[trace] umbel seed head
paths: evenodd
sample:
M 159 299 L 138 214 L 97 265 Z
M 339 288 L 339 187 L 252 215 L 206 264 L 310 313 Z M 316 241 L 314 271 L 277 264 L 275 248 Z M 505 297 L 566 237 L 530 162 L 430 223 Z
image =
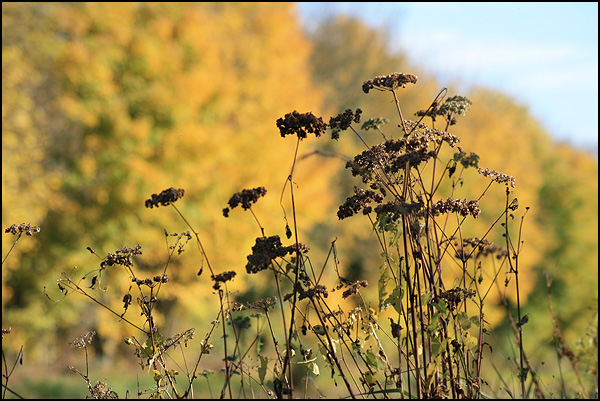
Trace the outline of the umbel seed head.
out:
M 376 88 L 382 90 L 393 90 L 399 87 L 405 88 L 407 83 L 411 83 L 416 84 L 418 77 L 413 74 L 408 74 L 396 72 L 385 76 L 378 76 L 370 80 L 364 82 L 362 88 L 365 93 L 368 93 L 370 89 Z

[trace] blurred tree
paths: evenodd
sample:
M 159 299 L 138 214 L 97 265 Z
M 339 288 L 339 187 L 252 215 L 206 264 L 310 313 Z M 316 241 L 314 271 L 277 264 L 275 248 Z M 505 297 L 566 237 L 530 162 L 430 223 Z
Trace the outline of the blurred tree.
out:
M 539 311 L 540 319 L 532 318 L 526 327 L 533 332 L 544 329 L 548 340 L 552 332 L 548 318 L 544 271 L 551 271 L 556 280 L 556 302 L 564 314 L 565 330 L 572 339 L 591 315 L 577 313 L 597 300 L 597 159 L 566 146 L 555 144 L 528 111 L 514 100 L 498 92 L 475 88 L 468 93 L 458 93 L 450 84 L 447 96 L 466 95 L 473 103 L 471 110 L 449 131 L 461 138 L 461 145 L 466 152 L 476 152 L 480 157 L 479 165 L 514 176 L 517 184 L 513 194 L 521 205 L 512 224 L 517 227 L 525 205 L 530 207 L 524 225 L 524 250 L 521 256 L 522 269 L 520 279 L 522 301 L 532 296 L 527 308 Z M 433 79 L 421 76 L 420 69 L 410 65 L 403 55 L 386 50 L 385 41 L 390 39 L 384 31 L 367 27 L 358 20 L 344 16 L 334 16 L 323 19 L 310 34 L 314 46 L 311 58 L 314 79 L 325 91 L 328 106 L 335 112 L 358 107 L 363 108 L 363 120 L 374 117 L 387 117 L 391 123 L 381 128 L 390 137 L 399 135 L 398 118 L 393 101 L 387 93 L 364 94 L 361 89 L 362 81 L 394 72 L 406 72 L 420 75 L 417 84 L 398 91 L 400 103 L 405 119 L 417 119 L 413 113 L 427 108 L 441 88 Z M 318 226 L 313 236 L 325 238 L 336 233 L 340 238 L 336 243 L 343 266 L 364 278 L 376 271 L 379 260 L 378 246 L 370 232 L 371 227 L 366 219 L 352 218 L 324 227 Z M 473 234 L 482 234 L 505 207 L 505 187 L 493 186 L 481 202 L 482 213 L 478 220 L 465 225 Z M 336 153 L 342 159 L 347 159 L 364 150 L 364 145 L 343 136 L 337 143 L 323 143 L 323 153 Z M 460 187 L 461 196 L 472 200 L 480 195 L 489 181 L 473 172 L 465 176 L 465 184 Z M 338 162 L 339 176 L 335 190 L 340 203 L 352 193 L 352 187 L 361 183 L 344 170 L 344 162 Z M 496 324 L 506 315 L 502 307 L 492 307 L 485 319 Z M 506 246 L 499 226 L 490 239 L 500 246 Z M 381 139 L 370 131 L 363 134 L 370 146 Z M 507 298 L 514 300 L 514 280 L 506 290 Z M 586 288 L 584 297 L 574 294 L 582 285 Z M 499 292 L 488 301 L 488 305 L 498 302 Z M 573 285 L 582 277 L 589 277 L 585 284 Z M 500 279 L 500 291 L 504 292 L 504 274 Z M 532 336 L 530 341 L 539 341 L 539 336 Z M 443 155 L 447 159 L 452 156 L 451 152 Z M 330 213 L 335 216 L 336 206 Z M 553 268 L 557 262 L 561 268 Z
M 35 357 L 35 348 L 49 352 L 48 344 L 64 340 L 65 331 L 77 321 L 77 331 L 95 328 L 108 351 L 113 350 L 129 330 L 107 313 L 81 313 L 95 307 L 76 295 L 57 305 L 41 301 L 41 287 L 51 285 L 61 272 L 78 266 L 84 273 L 99 266 L 100 261 L 84 249 L 90 245 L 102 256 L 123 246 L 141 244 L 144 253 L 135 266 L 140 275 L 150 276 L 161 272 L 168 257 L 163 229 L 179 233 L 188 229 L 171 208 L 145 209 L 144 200 L 168 187 L 185 188 L 185 196 L 176 205 L 198 231 L 216 272 L 228 270 L 244 271 L 245 259 L 260 232 L 252 216 L 235 209 L 227 220 L 220 214 L 230 196 L 243 188 L 265 186 L 269 193 L 253 207 L 268 235 L 285 235 L 279 200 L 295 148 L 294 140 L 279 138 L 274 121 L 294 109 L 329 116 L 348 108 L 363 108 L 363 118 L 386 117 L 392 123 L 383 127 L 387 135 L 399 137 L 398 118 L 390 94 L 361 92 L 362 81 L 396 71 L 420 74 L 402 55 L 389 52 L 384 45 L 387 36 L 346 17 L 325 20 L 307 41 L 298 27 L 293 5 L 277 3 L 256 4 L 238 3 L 165 4 L 149 3 L 57 3 L 37 5 L 3 3 L 3 227 L 29 221 L 43 228 L 39 236 L 22 240 L 3 268 L 3 324 L 21 327 L 29 336 L 29 356 Z M 519 204 L 532 207 L 525 222 L 525 249 L 522 260 L 529 274 L 553 268 L 559 310 L 566 324 L 576 327 L 585 317 L 577 317 L 597 291 L 597 161 L 565 146 L 555 145 L 524 108 L 502 94 L 480 90 L 458 94 L 451 87 L 448 95 L 461 94 L 473 100 L 472 110 L 449 131 L 461 137 L 463 149 L 480 154 L 481 165 L 516 177 Z M 308 139 L 302 143 L 295 179 L 300 229 L 310 247 L 321 248 L 314 258 L 316 265 L 335 237 L 342 268 L 356 279 L 377 271 L 379 252 L 367 220 L 358 218 L 338 222 L 335 211 L 358 183 L 344 168 L 345 161 L 365 148 L 347 134 L 338 141 Z M 162 311 L 177 332 L 199 324 L 217 311 L 199 306 L 211 293 L 208 272 L 197 278 L 202 256 L 192 243 L 183 255 L 170 263 L 171 282 L 164 288 Z M 398 92 L 405 119 L 414 119 L 414 111 L 427 108 L 440 89 L 437 82 L 421 75 L 416 86 Z M 504 188 L 497 187 L 485 196 L 481 218 L 467 227 L 478 235 L 504 206 Z M 97 295 L 118 311 L 128 284 L 124 272 L 105 271 L 109 292 Z M 522 275 L 524 295 L 536 289 L 530 300 L 545 305 L 542 276 Z M 477 196 L 487 183 L 475 174 L 465 177 L 464 197 Z M 244 289 L 247 279 L 239 274 L 229 288 Z M 370 145 L 380 142 L 380 136 L 370 131 L 364 135 Z M 3 255 L 14 240 L 4 233 Z M 7 343 L 18 347 L 22 337 L 6 337 Z M 590 296 L 577 298 L 582 284 Z M 532 318 L 527 328 L 539 327 Z M 177 300 L 184 308 L 171 309 Z
M 397 126 L 398 116 L 393 100 L 389 94 L 373 93 L 367 96 L 362 90 L 362 83 L 374 77 L 396 71 L 413 72 L 413 68 L 402 54 L 389 52 L 385 43 L 390 39 L 384 31 L 370 28 L 354 18 L 341 15 L 329 15 L 319 22 L 315 29 L 308 33 L 313 44 L 310 60 L 314 79 L 325 94 L 328 115 L 333 116 L 349 108 L 363 110 L 362 120 L 379 117 L 387 118 L 391 123 L 382 128 L 391 135 L 399 135 L 400 130 Z M 345 169 L 345 162 L 366 148 L 350 131 L 343 133 L 339 141 L 323 140 L 319 142 L 321 154 L 336 160 L 336 179 L 332 185 L 336 202 L 330 213 L 330 220 L 325 224 L 316 226 L 311 236 L 315 246 L 328 247 L 333 238 L 340 237 L 336 244 L 340 256 L 349 269 L 347 273 L 350 277 L 365 277 L 365 270 L 376 271 L 379 261 L 378 244 L 374 236 L 369 235 L 371 228 L 368 220 L 358 218 L 339 221 L 336 215 L 337 209 L 353 191 L 353 187 L 360 182 Z M 419 77 L 418 87 L 398 92 L 403 110 L 419 110 L 432 101 L 439 89 L 435 81 L 426 77 Z M 361 134 L 369 145 L 374 145 L 382 141 L 379 133 L 372 130 Z
M 310 34 L 314 44 L 310 60 L 315 81 L 326 91 L 326 103 L 335 107 L 342 111 L 348 108 L 364 107 L 365 96 L 361 88 L 362 82 L 377 75 L 386 74 L 380 70 L 384 66 L 393 66 L 397 69 L 407 68 L 409 64 L 406 58 L 400 54 L 394 54 L 387 51 L 387 45 L 389 38 L 385 31 L 372 29 L 356 19 L 342 15 L 333 15 L 320 22 L 315 31 Z
M 61 48 L 54 21 L 46 17 L 53 6 L 48 4 L 18 3 L 2 3 L 2 10 L 2 223 L 2 249 L 4 258 L 17 237 L 4 233 L 4 229 L 13 224 L 30 223 L 34 225 L 44 227 L 43 222 L 49 211 L 62 203 L 64 199 L 60 192 L 61 169 L 49 156 L 48 151 L 52 144 L 54 132 L 60 132 L 65 126 L 65 121 L 53 101 L 59 90 L 58 80 L 51 65 Z M 34 326 L 50 329 L 53 325 L 52 320 L 43 318 L 49 306 L 42 306 L 41 288 L 33 286 L 40 283 L 39 278 L 45 275 L 44 267 L 32 261 L 26 268 L 20 264 L 21 256 L 34 254 L 42 243 L 39 236 L 21 238 L 2 268 L 2 285 L 3 327 L 12 326 L 14 335 L 7 337 L 3 344 L 15 341 L 19 347 L 25 334 L 34 332 Z M 37 301 L 26 313 L 10 315 L 5 306 L 31 304 L 33 300 Z M 32 290 L 37 294 L 32 299 Z
M 56 53 L 29 67 L 38 75 L 40 68 L 50 71 L 60 89 L 54 98 L 46 98 L 22 111 L 26 118 L 48 107 L 66 122 L 60 130 L 45 126 L 45 132 L 31 131 L 32 140 L 51 139 L 38 158 L 51 160 L 53 169 L 44 173 L 59 176 L 55 194 L 37 202 L 40 232 L 38 248 L 8 261 L 13 268 L 3 284 L 12 291 L 5 296 L 3 322 L 17 326 L 17 321 L 30 327 L 30 355 L 58 338 L 54 327 L 65 328 L 80 319 L 78 330 L 94 327 L 108 350 L 113 350 L 130 330 L 105 311 L 82 313 L 85 308 L 97 308 L 78 296 L 67 297 L 67 302 L 56 304 L 42 303 L 41 290 L 76 265 L 83 273 L 99 267 L 100 260 L 85 250 L 90 245 L 101 257 L 123 246 L 142 245 L 143 254 L 135 266 L 139 275 L 150 276 L 161 272 L 168 257 L 163 228 L 175 233 L 189 230 L 171 208 L 145 209 L 144 200 L 168 187 L 185 188 L 185 196 L 176 205 L 199 233 L 216 273 L 228 270 L 243 272 L 247 256 L 260 230 L 251 216 L 235 209 L 227 220 L 220 214 L 232 194 L 242 189 L 265 185 L 269 194 L 254 207 L 268 235 L 284 233 L 285 223 L 281 217 L 280 193 L 292 163 L 295 142 L 279 137 L 275 121 L 292 110 L 319 112 L 322 97 L 312 83 L 308 66 L 310 45 L 297 26 L 294 5 L 278 3 L 172 3 L 56 3 L 47 7 L 3 6 L 3 20 L 11 26 L 20 24 L 19 14 L 45 26 L 57 22 L 44 35 L 51 44 L 57 42 Z M 194 244 L 188 244 L 185 254 L 171 262 L 171 280 L 160 295 L 165 299 L 162 311 L 175 321 L 185 315 L 185 325 L 198 325 L 199 319 L 213 319 L 217 309 L 199 308 L 199 300 L 211 296 L 209 273 L 197 278 L 202 258 Z M 326 189 L 331 177 L 328 160 L 313 158 L 303 161 L 295 174 L 297 202 L 308 205 L 299 215 L 301 233 L 323 217 L 330 203 Z M 129 285 L 125 272 L 106 269 L 101 286 L 110 284 L 110 292 L 95 294 L 116 310 L 122 309 L 122 298 Z M 5 44 L 3 27 L 3 52 L 16 52 L 19 46 L 29 48 L 33 58 L 42 56 L 33 21 L 13 42 Z M 15 186 L 3 191 L 3 208 L 12 207 L 19 194 Z M 15 144 L 13 153 L 24 159 L 29 148 Z M 3 164 L 3 178 L 14 175 L 16 166 Z M 170 311 L 168 301 L 179 300 L 185 308 Z M 241 274 L 230 287 L 233 291 L 245 283 Z M 11 84 L 9 96 L 17 96 L 18 84 Z M 308 139 L 300 148 L 309 152 L 312 144 Z M 28 190 L 44 195 L 27 183 Z

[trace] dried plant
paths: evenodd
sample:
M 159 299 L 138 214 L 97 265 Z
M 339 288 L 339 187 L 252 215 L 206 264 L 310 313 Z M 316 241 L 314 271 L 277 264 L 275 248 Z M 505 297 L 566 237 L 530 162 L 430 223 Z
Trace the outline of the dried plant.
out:
M 298 398 L 308 393 L 297 386 L 301 377 L 307 385 L 325 369 L 330 372 L 330 380 L 351 398 L 485 398 L 486 372 L 482 371 L 482 361 L 490 356 L 487 333 L 490 328 L 485 318 L 488 295 L 498 284 L 502 270 L 507 278 L 504 284 L 516 286 L 516 320 L 508 310 L 520 356 L 515 364 L 522 397 L 530 395 L 530 387 L 539 398 L 544 396 L 543 384 L 529 362 L 523 344 L 524 328 L 529 318 L 521 309 L 519 282 L 522 228 L 528 208 L 522 213 L 516 241 L 509 228 L 520 205 L 514 193 L 515 177 L 480 166 L 479 156 L 462 150 L 459 137 L 447 131 L 470 109 L 471 101 L 459 95 L 444 99 L 448 90 L 443 89 L 427 109 L 416 111 L 417 121 L 404 119 L 397 92 L 418 81 L 417 75 L 396 72 L 366 80 L 361 87 L 366 94 L 375 89 L 393 97 L 398 115 L 398 128 L 385 129 L 390 120 L 372 116 L 360 128 L 362 109 L 348 109 L 325 122 L 320 116 L 294 111 L 275 121 L 281 137 L 296 136 L 296 146 L 281 197 L 286 236 L 267 235 L 252 206 L 268 193 L 265 187 L 240 190 L 230 197 L 221 213 L 227 218 L 236 207 L 251 213 L 261 232 L 248 252 L 245 270 L 251 279 L 262 280 L 272 275 L 268 296 L 241 303 L 227 286 L 239 273 L 212 265 L 198 233 L 175 205 L 184 197 L 184 189 L 169 188 L 144 200 L 146 208 L 171 207 L 190 231 L 169 234 L 175 241 L 162 271 L 140 275 L 135 261 L 142 252 L 142 246 L 122 247 L 101 257 L 92 247 L 86 248 L 100 260 L 99 266 L 78 278 L 78 271 L 64 272 L 56 283 L 64 297 L 78 294 L 107 310 L 135 333 L 124 338 L 143 369 L 154 376 L 150 397 L 193 398 L 198 377 L 205 378 L 208 386 L 219 377 L 220 398 Z M 300 241 L 294 178 L 300 148 L 310 133 L 321 140 L 328 129 L 334 141 L 343 140 L 342 131 L 356 136 L 365 148 L 344 166 L 359 182 L 337 210 L 337 219 L 367 218 L 380 246 L 380 269 L 365 279 L 348 280 L 340 270 L 335 238 L 324 261 L 318 265 L 310 259 L 309 239 Z M 164 338 L 156 322 L 156 307 L 161 301 L 161 287 L 174 281 L 169 272 L 171 258 L 182 253 L 187 243 L 195 238 L 204 265 L 208 267 L 213 287 L 215 318 L 205 329 L 201 340 L 193 327 Z M 464 222 L 480 217 L 483 198 L 495 183 L 505 187 L 506 203 L 486 232 L 472 234 Z M 68 343 L 85 351 L 85 375 L 72 366 L 68 367 L 85 379 L 91 398 L 118 398 L 105 381 L 92 384 L 89 375 L 88 347 L 97 333 L 92 330 Z M 108 291 L 107 271 L 123 275 L 130 286 L 122 296 L 122 310 L 114 310 L 98 296 Z M 477 199 L 464 199 L 459 190 L 470 170 L 490 180 Z M 565 345 L 556 323 L 555 336 L 559 357 L 566 356 L 579 378 L 578 361 L 573 351 Z M 39 227 L 23 224 L 11 226 L 4 232 L 19 236 L 39 233 Z M 491 282 L 483 279 L 480 266 L 485 259 L 497 264 Z M 368 145 L 362 132 L 376 129 L 383 141 Z M 190 359 L 183 348 L 196 340 L 200 350 Z M 213 338 L 220 324 L 222 347 L 218 357 Z M 5 396 L 11 373 L 3 353 Z M 345 305 L 332 300 L 338 291 L 341 300 L 352 300 L 355 306 L 345 311 Z M 493 244 L 492 231 L 501 232 L 506 244 Z M 176 349 L 181 351 L 185 362 L 180 366 L 171 356 Z M 377 299 L 370 299 L 369 283 L 377 283 Z M 333 268 L 336 281 L 328 283 L 326 270 Z M 133 323 L 132 312 L 141 315 L 144 324 Z M 222 367 L 220 374 L 207 368 L 216 364 Z M 451 194 L 442 194 L 442 183 L 451 188 Z M 289 190 L 289 207 L 284 206 L 285 190 Z M 205 358 L 211 354 L 217 362 L 208 363 Z M 581 394 L 589 396 L 581 380 Z M 315 385 L 318 396 L 327 395 Z M 443 119 L 443 129 L 434 125 Z M 202 280 L 203 267 L 196 274 Z M 431 127 L 422 121 L 430 118 Z

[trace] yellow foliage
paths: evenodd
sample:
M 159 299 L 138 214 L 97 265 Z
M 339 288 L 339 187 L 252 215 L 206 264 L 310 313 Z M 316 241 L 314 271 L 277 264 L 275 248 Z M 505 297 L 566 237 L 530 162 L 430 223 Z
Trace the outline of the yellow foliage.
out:
M 86 300 L 74 293 L 58 305 L 38 302 L 42 286 L 53 287 L 60 273 L 78 265 L 78 277 L 99 267 L 99 259 L 84 249 L 91 245 L 101 257 L 123 246 L 142 245 L 143 254 L 135 259 L 135 273 L 142 279 L 162 273 L 168 260 L 169 283 L 161 290 L 162 309 L 157 308 L 156 322 L 180 331 L 214 320 L 218 312 L 208 264 L 193 239 L 181 255 L 168 256 L 176 238 L 163 234 L 190 230 L 172 207 L 144 208 L 144 200 L 168 187 L 185 188 L 185 196 L 175 204 L 199 235 L 215 273 L 233 270 L 239 274 L 227 286 L 232 292 L 266 288 L 273 296 L 273 283 L 269 271 L 247 276 L 244 265 L 260 229 L 251 213 L 237 208 L 226 219 L 221 213 L 231 195 L 245 188 L 266 187 L 267 193 L 252 209 L 267 235 L 279 235 L 286 246 L 284 211 L 293 230 L 291 191 L 293 187 L 300 242 L 308 244 L 315 269 L 320 269 L 334 239 L 341 275 L 358 279 L 371 278 L 370 289 L 375 289 L 381 250 L 368 220 L 357 217 L 339 222 L 335 212 L 359 181 L 344 168 L 345 161 L 366 149 L 346 131 L 338 142 L 310 137 L 300 143 L 292 184 L 288 180 L 296 147 L 296 138 L 281 138 L 274 122 L 293 110 L 327 116 L 349 108 L 362 107 L 364 119 L 384 116 L 392 122 L 381 129 L 390 137 L 402 136 L 394 101 L 388 93 L 362 93 L 361 82 L 393 71 L 414 72 L 402 56 L 388 54 L 379 35 L 344 17 L 323 26 L 309 43 L 298 27 L 294 4 L 284 3 L 52 3 L 35 15 L 35 5 L 3 5 L 3 86 L 3 226 L 28 221 L 43 227 L 39 237 L 22 239 L 3 270 L 3 321 L 26 327 L 31 337 L 45 329 L 44 341 L 37 344 L 38 351 L 56 338 L 52 329 L 66 330 L 78 325 L 80 316 L 105 339 L 106 350 L 115 350 L 132 329 L 104 310 L 92 314 Z M 463 150 L 479 154 L 481 165 L 516 177 L 517 186 L 511 194 L 521 205 L 511 221 L 511 237 L 516 242 L 521 215 L 530 206 L 523 227 L 523 249 L 519 261 L 521 301 L 525 301 L 537 282 L 538 269 L 549 253 L 564 244 L 574 274 L 563 274 L 569 296 L 577 296 L 577 278 L 596 268 L 589 281 L 597 283 L 597 199 L 590 209 L 588 185 L 597 193 L 597 165 L 567 148 L 554 148 L 541 128 L 511 98 L 477 89 L 466 95 L 474 102 L 470 111 L 449 131 L 460 137 Z M 561 201 L 581 201 L 586 207 L 571 214 L 572 225 L 596 223 L 596 248 L 590 247 L 590 231 L 572 231 L 572 243 L 548 234 L 548 217 L 540 195 L 549 184 L 548 164 L 556 158 L 555 171 L 566 183 L 575 170 L 591 171 L 592 185 L 581 177 Z M 514 277 L 506 288 L 502 285 L 509 269 L 490 260 L 483 263 L 483 288 L 487 289 L 498 271 L 499 283 L 486 299 L 486 320 L 495 326 L 506 313 L 496 306 L 502 295 L 515 300 Z M 481 201 L 482 215 L 476 220 L 468 218 L 462 228 L 464 237 L 481 236 L 506 206 L 505 186 L 493 183 Z M 398 92 L 405 119 L 415 119 L 413 113 L 428 106 L 440 89 L 437 82 L 420 77 L 417 85 Z M 93 292 L 115 311 L 123 310 L 122 298 L 132 284 L 127 272 L 118 268 L 103 270 L 103 285 L 110 285 L 107 293 Z M 477 199 L 490 182 L 471 169 L 464 172 L 455 197 Z M 461 277 L 460 265 L 444 265 L 444 279 L 455 285 Z M 378 132 L 370 131 L 363 136 L 370 146 L 382 141 Z M 499 225 L 486 238 L 504 247 Z M 330 260 L 323 279 L 330 283 L 337 278 Z M 127 316 L 140 325 L 144 322 L 133 304 Z M 587 252 L 581 271 L 572 267 L 582 252 Z M 447 197 L 453 189 L 446 183 L 435 196 Z M 4 236 L 4 255 L 14 239 Z M 443 162 L 452 157 L 454 149 L 440 154 Z M 339 300 L 339 305 L 351 305 L 354 300 Z
M 216 273 L 236 269 L 241 284 L 247 255 L 260 231 L 250 213 L 237 209 L 228 220 L 221 213 L 231 195 L 243 189 L 265 185 L 269 194 L 256 205 L 256 213 L 269 235 L 282 234 L 285 226 L 279 202 L 281 191 L 291 167 L 296 141 L 280 137 L 274 121 L 293 110 L 319 112 L 322 97 L 312 83 L 308 63 L 311 47 L 297 26 L 292 5 L 280 3 L 241 4 L 129 3 L 82 3 L 78 4 L 55 4 L 48 15 L 59 25 L 53 34 L 63 38 L 54 58 L 45 62 L 62 86 L 50 105 L 68 124 L 52 147 L 58 156 L 62 180 L 61 191 L 70 201 L 55 205 L 52 218 L 43 223 L 41 241 L 46 241 L 53 251 L 12 258 L 26 273 L 34 263 L 49 267 L 37 281 L 49 286 L 69 266 L 80 265 L 85 272 L 98 267 L 98 259 L 84 250 L 90 245 L 102 256 L 121 247 L 143 244 L 140 276 L 161 273 L 168 258 L 163 229 L 179 233 L 190 229 L 171 208 L 145 209 L 144 200 L 168 187 L 185 188 L 185 197 L 176 204 L 200 236 Z M 294 178 L 296 201 L 308 206 L 298 213 L 301 232 L 307 233 L 316 222 L 324 220 L 332 201 L 326 194 L 332 174 L 327 161 L 312 157 L 298 164 Z M 195 275 L 203 262 L 195 243 L 190 243 L 181 257 L 173 261 L 171 286 L 182 276 L 188 291 L 165 291 L 165 295 L 182 303 L 186 309 L 200 312 L 197 316 L 205 318 L 210 311 L 198 307 L 206 297 L 211 298 L 209 271 L 199 278 Z M 118 311 L 129 284 L 127 275 L 122 271 L 107 276 L 105 282 L 111 285 L 106 302 Z M 121 342 L 118 320 L 103 312 L 96 319 L 102 322 L 102 335 Z M 301 152 L 310 152 L 314 145 L 308 140 L 301 144 Z M 291 212 L 287 190 L 283 200 L 289 220 Z M 60 241 L 49 241 L 53 232 L 61 232 Z M 12 196 L 10 188 L 4 192 L 3 203 Z M 30 106 L 25 115 L 35 113 L 37 105 Z M 3 145 L 12 137 L 3 135 Z M 26 31 L 22 41 L 29 40 Z M 126 286 L 116 285 L 120 279 Z

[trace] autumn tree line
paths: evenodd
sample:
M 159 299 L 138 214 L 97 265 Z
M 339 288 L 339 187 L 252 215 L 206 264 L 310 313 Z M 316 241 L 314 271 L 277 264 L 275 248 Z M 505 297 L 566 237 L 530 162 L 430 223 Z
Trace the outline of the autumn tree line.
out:
M 124 353 L 127 330 L 111 314 L 74 296 L 62 298 L 55 282 L 62 272 L 74 274 L 96 268 L 101 262 L 88 248 L 103 256 L 121 247 L 142 244 L 144 254 L 135 260 L 139 268 L 150 275 L 162 269 L 176 234 L 188 229 L 169 213 L 148 211 L 143 200 L 169 187 L 185 188 L 185 198 L 177 206 L 196 227 L 214 267 L 242 272 L 258 231 L 255 219 L 234 209 L 226 219 L 222 212 L 231 196 L 245 188 L 266 187 L 267 193 L 253 208 L 265 230 L 285 238 L 287 226 L 282 214 L 282 190 L 290 172 L 295 143 L 280 138 L 275 121 L 294 109 L 328 117 L 359 106 L 365 119 L 379 117 L 394 121 L 395 107 L 387 96 L 365 95 L 360 83 L 379 75 L 399 71 L 419 75 L 418 85 L 398 93 L 404 110 L 424 110 L 444 85 L 451 96 L 464 95 L 473 102 L 470 111 L 451 131 L 461 138 L 462 148 L 475 151 L 486 167 L 509 173 L 516 179 L 519 204 L 531 207 L 523 228 L 524 245 L 521 294 L 530 317 L 527 329 L 544 335 L 526 337 L 528 344 L 552 348 L 553 321 L 547 312 L 548 296 L 546 273 L 551 277 L 553 307 L 564 338 L 574 344 L 597 316 L 598 276 L 598 165 L 595 157 L 564 143 L 556 143 L 522 104 L 499 92 L 479 87 L 459 94 L 448 84 L 422 74 L 405 55 L 388 50 L 386 34 L 342 15 L 324 19 L 314 31 L 303 32 L 294 3 L 207 3 L 163 4 L 151 3 L 3 3 L 2 47 L 2 230 L 13 224 L 31 223 L 42 228 L 35 236 L 22 238 L 2 267 L 2 326 L 12 326 L 13 333 L 2 340 L 4 351 L 15 352 L 24 344 L 31 364 L 55 364 L 63 357 L 56 345 L 80 334 L 82 327 L 93 328 L 102 342 L 97 353 L 109 355 Z M 315 261 L 324 261 L 334 240 L 340 268 L 349 279 L 360 280 L 380 266 L 379 254 L 368 222 L 351 219 L 341 222 L 335 213 L 357 183 L 344 167 L 365 146 L 353 137 L 341 142 L 324 139 L 305 141 L 293 170 L 299 230 Z M 158 317 L 161 324 L 182 330 L 181 321 L 200 327 L 214 317 L 204 305 L 211 293 L 211 282 L 197 273 L 206 267 L 198 251 L 191 245 L 173 260 L 169 285 L 164 288 Z M 242 300 L 272 296 L 270 284 L 239 274 L 229 288 Z M 120 309 L 129 283 L 117 280 L 116 273 L 105 271 L 106 303 Z M 487 318 L 500 337 L 509 330 L 499 295 Z M 489 193 L 483 202 L 490 211 L 504 206 L 505 195 Z M 468 225 L 474 229 L 486 227 L 497 217 L 484 212 Z M 475 197 L 484 184 L 475 177 L 460 190 Z M 14 236 L 2 234 L 3 258 L 12 246 Z M 511 287 L 497 289 L 511 299 Z M 366 140 L 379 140 L 368 130 Z

